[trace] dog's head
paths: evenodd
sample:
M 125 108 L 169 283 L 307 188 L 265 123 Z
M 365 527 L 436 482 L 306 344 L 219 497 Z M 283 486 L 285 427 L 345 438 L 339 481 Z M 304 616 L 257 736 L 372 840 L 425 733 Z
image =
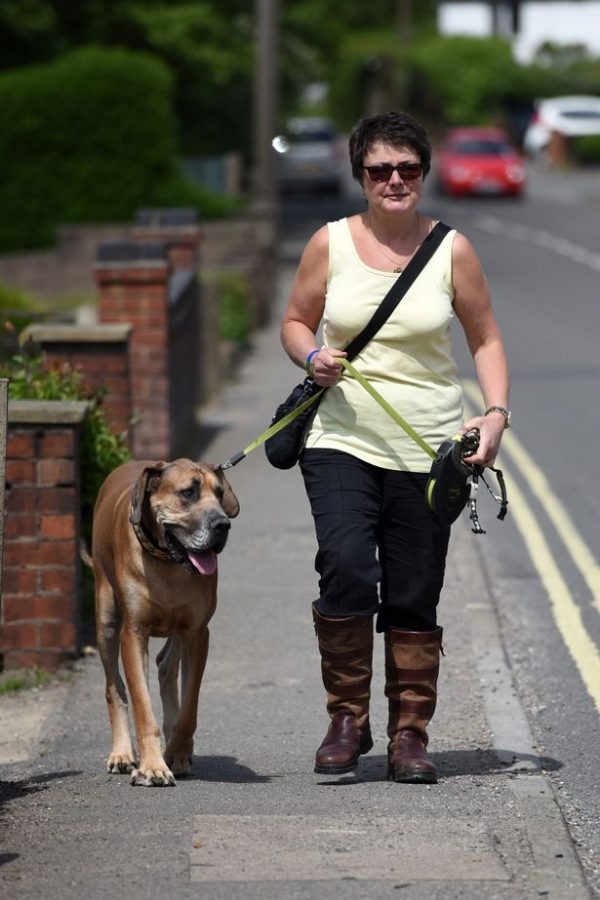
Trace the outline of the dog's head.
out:
M 172 559 L 192 571 L 204 575 L 212 575 L 217 569 L 216 554 L 221 552 L 227 541 L 231 519 L 239 514 L 239 503 L 220 466 L 214 466 L 185 459 L 178 459 L 172 462 L 157 462 L 145 467 L 133 488 L 131 522 L 134 528 L 141 528 L 145 536 Z

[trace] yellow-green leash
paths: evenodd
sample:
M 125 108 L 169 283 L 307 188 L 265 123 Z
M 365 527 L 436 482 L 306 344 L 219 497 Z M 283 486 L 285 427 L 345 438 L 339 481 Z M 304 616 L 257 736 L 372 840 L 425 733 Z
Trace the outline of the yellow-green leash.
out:
M 340 356 L 339 361 L 348 372 L 376 401 L 381 407 L 424 451 L 428 455 L 434 460 L 437 456 L 436 451 L 427 444 L 424 440 L 404 419 L 354 367 L 353 365 L 344 358 Z
M 436 452 L 424 440 L 361 374 L 355 368 L 352 364 L 343 357 L 338 357 L 339 361 L 350 376 L 354 378 L 373 398 L 380 406 L 432 459 L 436 459 Z M 231 457 L 221 466 L 224 470 L 235 466 L 251 452 L 280 431 L 296 418 L 312 406 L 327 388 L 323 388 L 316 393 L 262 433 L 242 450 Z

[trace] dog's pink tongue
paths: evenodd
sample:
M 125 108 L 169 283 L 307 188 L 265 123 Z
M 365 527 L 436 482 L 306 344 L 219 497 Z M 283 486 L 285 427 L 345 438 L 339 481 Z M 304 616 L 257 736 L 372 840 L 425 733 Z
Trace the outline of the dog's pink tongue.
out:
M 215 573 L 217 569 L 217 558 L 215 553 L 211 550 L 196 553 L 188 551 L 189 560 L 201 575 L 211 575 Z

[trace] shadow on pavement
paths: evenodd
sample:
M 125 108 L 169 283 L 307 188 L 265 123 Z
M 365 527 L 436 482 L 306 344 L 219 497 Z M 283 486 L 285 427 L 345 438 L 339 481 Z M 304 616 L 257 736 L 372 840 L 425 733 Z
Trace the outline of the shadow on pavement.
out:
M 208 782 L 234 784 L 247 784 L 268 783 L 272 781 L 272 776 L 259 775 L 246 766 L 239 764 L 235 757 L 213 756 L 194 756 L 192 773 L 185 776 L 186 780 L 195 780 Z
M 50 786 L 50 782 L 73 777 L 83 774 L 81 770 L 66 770 L 27 778 L 20 781 L 0 781 L 0 809 L 7 803 L 11 801 L 21 799 L 35 793 L 46 790 Z
M 474 749 L 433 753 L 429 756 L 438 769 L 440 778 L 446 780 L 460 777 L 494 775 L 506 772 L 512 774 L 539 774 L 540 770 L 555 771 L 563 767 L 563 763 L 553 758 L 515 752 L 500 751 L 513 757 L 513 762 L 508 764 L 503 763 L 494 750 Z M 386 778 L 387 758 L 383 755 L 372 755 L 361 759 L 357 773 L 347 776 L 336 776 L 318 783 L 324 786 L 333 785 L 378 782 Z M 520 770 L 519 765 L 529 764 L 526 769 Z

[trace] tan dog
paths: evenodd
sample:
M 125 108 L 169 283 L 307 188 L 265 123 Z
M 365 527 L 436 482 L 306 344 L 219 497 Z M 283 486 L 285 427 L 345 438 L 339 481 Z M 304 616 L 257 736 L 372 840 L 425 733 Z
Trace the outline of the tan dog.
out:
M 215 609 L 217 597 L 217 555 L 225 546 L 232 518 L 239 513 L 239 503 L 220 468 L 179 458 L 173 462 L 133 461 L 120 466 L 109 475 L 99 491 L 94 513 L 92 557 L 96 584 L 96 617 L 98 646 L 106 677 L 106 697 L 112 732 L 112 749 L 106 765 L 110 773 L 131 772 L 132 785 L 174 785 L 174 775 L 190 772 L 199 692 L 208 652 L 208 623 Z M 161 752 L 160 731 L 152 711 L 148 682 L 148 641 L 151 636 L 168 637 L 157 658 L 166 750 Z M 119 649 L 132 704 L 139 755 L 136 767 L 129 730 L 126 691 L 118 667 Z M 181 661 L 181 707 L 178 695 L 178 672 Z

